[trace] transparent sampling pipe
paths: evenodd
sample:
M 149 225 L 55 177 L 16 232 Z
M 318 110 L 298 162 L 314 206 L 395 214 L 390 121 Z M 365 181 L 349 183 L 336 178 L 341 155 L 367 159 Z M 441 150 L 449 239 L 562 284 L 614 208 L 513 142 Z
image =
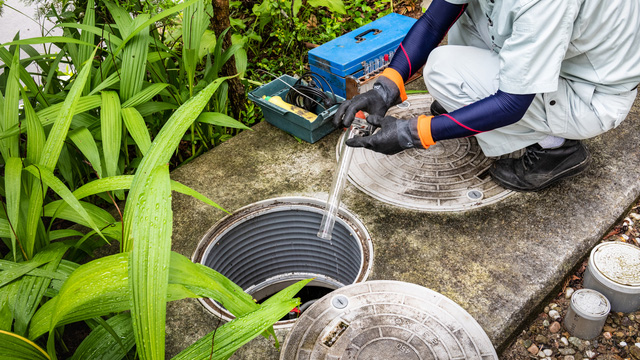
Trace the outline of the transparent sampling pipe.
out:
M 342 195 L 353 153 L 353 148 L 346 145 L 346 141 L 356 136 L 366 136 L 370 131 L 370 127 L 364 119 L 364 114 L 359 112 L 350 127 L 346 135 L 342 137 L 341 143 L 340 141 L 338 167 L 335 171 L 332 184 L 318 234 L 317 235 L 320 239 L 331 240 L 332 234 Z

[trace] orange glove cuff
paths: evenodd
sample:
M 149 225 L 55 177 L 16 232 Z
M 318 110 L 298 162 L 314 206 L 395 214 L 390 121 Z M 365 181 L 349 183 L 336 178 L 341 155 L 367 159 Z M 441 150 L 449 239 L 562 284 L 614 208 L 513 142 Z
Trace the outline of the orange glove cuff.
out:
M 431 121 L 434 116 L 419 115 L 417 125 L 418 131 L 418 135 L 420 139 L 421 143 L 425 149 L 430 146 L 435 144 L 431 132 Z
M 398 87 L 400 94 L 401 101 L 405 101 L 407 99 L 407 95 L 404 86 L 404 82 L 401 75 L 395 70 L 391 68 L 386 68 L 381 75 L 386 77 L 394 82 Z

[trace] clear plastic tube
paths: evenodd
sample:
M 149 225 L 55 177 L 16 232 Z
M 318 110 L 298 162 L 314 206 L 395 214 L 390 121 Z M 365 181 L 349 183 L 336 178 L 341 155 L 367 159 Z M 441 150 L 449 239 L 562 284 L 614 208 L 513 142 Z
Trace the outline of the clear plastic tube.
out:
M 341 199 L 342 192 L 344 187 L 353 153 L 353 148 L 346 145 L 346 141 L 359 134 L 358 126 L 355 124 L 359 121 L 354 121 L 346 135 L 342 137 L 339 152 L 340 156 L 338 162 L 338 167 L 334 175 L 332 184 L 323 217 L 321 222 L 320 229 L 317 235 L 320 239 L 331 240 L 333 230 Z

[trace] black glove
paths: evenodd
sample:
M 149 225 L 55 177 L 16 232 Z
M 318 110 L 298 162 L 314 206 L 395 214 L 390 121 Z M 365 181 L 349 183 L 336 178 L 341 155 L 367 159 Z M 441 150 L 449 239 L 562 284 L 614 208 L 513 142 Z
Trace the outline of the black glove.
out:
M 372 135 L 363 137 L 357 136 L 346 141 L 346 145 L 353 147 L 363 147 L 378 152 L 389 155 L 395 154 L 409 148 L 424 148 L 420 140 L 417 127 L 418 119 L 414 118 L 407 120 L 395 118 L 391 116 L 384 117 L 376 115 L 369 115 L 366 120 L 372 125 L 381 128 Z
M 384 76 L 379 76 L 372 89 L 362 94 L 355 95 L 352 99 L 344 101 L 338 109 L 333 119 L 333 124 L 337 127 L 349 127 L 353 120 L 357 112 L 361 110 L 373 115 L 383 116 L 390 107 L 396 104 L 400 103 L 400 91 L 397 85 L 391 80 Z

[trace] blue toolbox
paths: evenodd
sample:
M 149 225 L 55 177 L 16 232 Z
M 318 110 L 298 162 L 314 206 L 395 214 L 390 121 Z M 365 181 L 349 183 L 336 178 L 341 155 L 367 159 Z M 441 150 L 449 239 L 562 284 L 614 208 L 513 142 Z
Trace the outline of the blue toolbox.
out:
M 416 19 L 394 13 L 391 13 L 342 36 L 309 51 L 308 56 L 310 70 L 323 76 L 330 84 L 336 94 L 344 98 L 350 99 L 354 95 L 365 91 L 372 86 L 374 78 L 386 68 L 399 45 L 415 22 Z

